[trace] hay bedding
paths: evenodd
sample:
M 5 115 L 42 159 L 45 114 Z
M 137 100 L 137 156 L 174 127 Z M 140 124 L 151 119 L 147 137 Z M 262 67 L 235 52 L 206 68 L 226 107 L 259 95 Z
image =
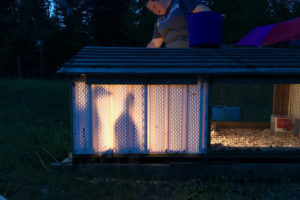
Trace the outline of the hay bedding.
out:
M 211 144 L 214 149 L 219 150 L 223 149 L 228 150 L 240 148 L 242 149 L 247 148 L 252 148 L 266 150 L 288 150 L 293 149 L 300 148 L 300 134 L 284 133 L 271 133 L 270 129 L 248 128 L 235 128 L 221 127 L 211 131 Z

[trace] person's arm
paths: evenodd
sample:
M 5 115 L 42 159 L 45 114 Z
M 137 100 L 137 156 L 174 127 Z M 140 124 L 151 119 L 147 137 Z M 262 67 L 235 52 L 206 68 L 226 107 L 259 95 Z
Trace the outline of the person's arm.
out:
M 192 13 L 194 13 L 206 11 L 211 11 L 211 9 L 205 5 L 204 4 L 200 4 L 198 5 L 193 9 Z
M 162 37 L 158 38 L 154 38 L 148 43 L 147 48 L 160 48 L 162 45 L 164 41 Z

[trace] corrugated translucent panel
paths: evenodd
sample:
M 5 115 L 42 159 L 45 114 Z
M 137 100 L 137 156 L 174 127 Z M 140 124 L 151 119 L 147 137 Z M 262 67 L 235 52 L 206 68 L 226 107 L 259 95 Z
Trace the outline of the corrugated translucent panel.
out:
M 300 118 L 300 84 L 291 84 L 290 87 L 289 105 L 289 113 L 288 115 L 293 117 Z
M 74 152 L 77 154 L 87 154 L 91 153 L 91 144 L 92 140 L 91 135 L 91 109 L 90 88 L 89 86 L 85 84 L 84 80 L 80 80 L 80 81 L 75 82 L 73 89 L 73 97 L 74 101 L 73 103 L 74 113 L 73 118 L 74 116 L 73 122 L 74 130 L 73 135 L 74 133 Z
M 148 95 L 148 109 L 149 117 L 148 131 L 149 145 L 148 150 L 151 152 L 155 153 L 159 153 L 163 152 L 168 149 L 167 148 L 167 143 L 165 135 L 167 135 L 167 118 L 168 118 L 167 114 L 168 114 L 167 110 L 168 108 L 166 102 L 165 104 L 165 100 L 168 100 L 168 91 L 166 86 L 160 85 L 151 85 L 147 87 L 149 92 Z
M 136 85 L 131 88 L 131 93 L 133 94 L 134 98 L 133 106 L 131 111 L 132 121 L 133 122 L 134 122 L 135 127 L 132 138 L 133 143 L 132 146 L 132 152 L 135 153 L 145 153 L 147 150 L 147 139 L 146 128 L 147 124 L 146 117 L 146 108 L 147 110 L 146 101 L 147 87 L 138 85 Z
M 207 82 L 202 82 L 200 86 L 201 87 L 200 94 L 200 100 L 201 98 L 200 105 L 200 125 L 200 138 L 201 136 L 200 143 L 200 148 L 199 152 L 201 153 L 205 153 L 207 150 L 207 134 L 210 134 L 210 130 L 207 130 L 208 122 L 208 90 L 209 90 Z
M 93 122 L 94 126 L 93 136 L 94 140 L 93 145 L 94 151 L 98 153 L 110 153 L 114 152 L 123 154 L 128 153 L 142 153 L 146 152 L 146 131 L 145 127 L 146 115 L 145 105 L 146 87 L 142 85 L 93 85 L 92 88 L 93 92 L 94 120 Z
M 149 147 L 150 153 L 161 153 L 165 152 L 174 153 L 202 153 L 206 152 L 206 145 L 207 109 L 207 84 L 203 84 L 199 82 L 199 84 L 195 85 L 149 85 L 149 100 L 148 104 L 149 122 L 148 127 Z
M 111 88 L 113 88 L 112 92 L 113 104 L 113 120 L 112 120 L 115 137 L 115 144 L 114 148 L 117 153 L 128 153 L 131 147 L 129 139 L 129 130 L 130 126 L 132 126 L 129 114 L 129 106 L 131 105 L 131 101 L 129 95 L 128 86 L 124 85 L 118 85 Z
M 84 81 L 75 82 L 74 93 L 74 148 L 76 154 L 104 153 L 115 153 L 119 154 L 138 153 L 204 153 L 206 148 L 207 106 L 207 84 L 199 83 L 195 85 L 108 85 L 108 84 L 87 86 Z
M 184 144 L 186 129 L 185 131 L 186 126 L 185 122 L 186 112 L 186 104 L 185 100 L 186 96 L 186 88 L 183 87 L 185 86 L 175 85 L 171 85 L 169 88 L 169 144 L 168 151 L 173 152 L 182 152 L 185 150 L 185 146 L 182 145 Z
M 200 138 L 200 133 L 199 135 L 200 128 L 199 124 L 200 120 L 200 103 L 201 99 L 200 93 L 201 91 L 199 86 L 198 85 L 196 86 L 189 86 L 188 91 L 188 119 L 188 125 L 187 132 L 188 130 L 187 137 L 187 152 L 190 153 L 197 153 L 199 152 Z
M 112 111 L 110 93 L 110 86 L 106 85 L 96 87 L 94 86 L 92 87 L 93 97 L 93 115 L 94 121 L 93 126 L 94 124 L 93 137 L 93 148 L 96 153 L 100 153 L 110 151 L 114 150 L 113 149 L 113 131 L 112 124 L 107 122 L 111 121 L 111 115 Z

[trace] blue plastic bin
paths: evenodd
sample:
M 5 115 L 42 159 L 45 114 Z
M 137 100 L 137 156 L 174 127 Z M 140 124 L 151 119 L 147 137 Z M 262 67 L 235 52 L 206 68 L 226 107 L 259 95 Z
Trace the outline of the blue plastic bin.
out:
M 204 12 L 200 12 L 189 15 L 187 19 L 189 38 L 189 43 L 190 47 L 216 47 L 220 46 L 221 42 L 222 30 L 222 24 L 223 18 L 220 13 L 210 11 L 206 11 Z
M 212 108 L 212 120 L 215 121 L 240 121 L 240 108 L 235 106 L 224 106 L 220 105 Z

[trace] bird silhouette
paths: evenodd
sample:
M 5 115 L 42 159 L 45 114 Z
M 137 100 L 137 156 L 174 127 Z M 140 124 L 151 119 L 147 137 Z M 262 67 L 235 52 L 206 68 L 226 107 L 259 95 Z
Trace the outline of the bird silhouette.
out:
M 123 112 L 117 120 L 115 126 L 115 133 L 116 137 L 117 151 L 120 153 L 130 153 L 138 151 L 139 150 L 134 147 L 134 142 L 136 139 L 137 134 L 137 130 L 135 125 L 130 115 L 130 111 L 133 110 L 134 106 L 134 95 L 130 94 L 128 94 L 124 103 L 124 110 Z

